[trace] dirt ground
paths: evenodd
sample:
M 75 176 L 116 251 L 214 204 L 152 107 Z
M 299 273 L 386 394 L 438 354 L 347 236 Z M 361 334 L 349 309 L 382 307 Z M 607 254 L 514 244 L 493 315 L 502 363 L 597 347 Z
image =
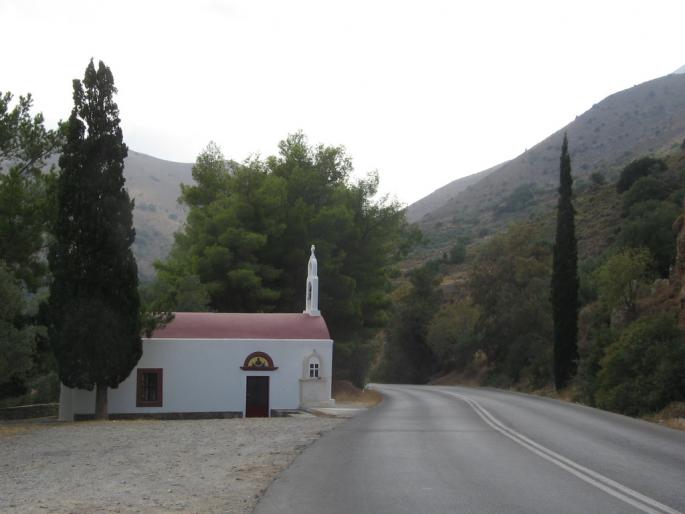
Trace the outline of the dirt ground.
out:
M 114 421 L 0 426 L 0 513 L 163 513 L 171 512 L 194 513 L 250 513 L 259 496 L 277 474 L 287 467 L 302 450 L 343 420 L 303 415 L 290 418 L 167 421 Z

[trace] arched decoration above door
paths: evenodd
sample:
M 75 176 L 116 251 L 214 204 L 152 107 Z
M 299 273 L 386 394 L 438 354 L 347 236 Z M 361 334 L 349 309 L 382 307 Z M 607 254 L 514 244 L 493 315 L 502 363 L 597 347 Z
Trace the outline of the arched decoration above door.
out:
M 253 352 L 247 356 L 241 369 L 247 371 L 273 371 L 279 368 L 275 367 L 272 358 L 267 354 L 263 352 Z

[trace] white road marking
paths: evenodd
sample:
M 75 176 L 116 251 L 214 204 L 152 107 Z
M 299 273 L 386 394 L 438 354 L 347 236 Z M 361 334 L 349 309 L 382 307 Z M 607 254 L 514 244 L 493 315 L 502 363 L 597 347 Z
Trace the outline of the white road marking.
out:
M 683 514 L 678 511 L 621 484 L 599 473 L 589 469 L 541 445 L 508 427 L 502 423 L 476 401 L 460 394 L 444 391 L 444 393 L 455 397 L 467 403 L 489 426 L 525 448 L 590 484 L 646 513 L 655 514 Z

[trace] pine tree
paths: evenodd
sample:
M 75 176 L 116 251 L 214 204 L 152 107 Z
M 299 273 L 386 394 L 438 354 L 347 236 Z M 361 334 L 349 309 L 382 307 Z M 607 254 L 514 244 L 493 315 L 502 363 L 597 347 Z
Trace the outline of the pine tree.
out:
M 571 165 L 568 149 L 568 141 L 565 133 L 561 153 L 559 199 L 557 214 L 556 236 L 553 253 L 552 297 L 554 329 L 554 372 L 555 388 L 560 389 L 566 386 L 575 374 L 577 367 L 578 352 L 577 348 L 578 316 L 579 307 L 578 294 L 579 282 L 577 270 L 577 245 L 575 233 L 575 213 L 572 203 L 572 188 Z
M 112 98 L 116 91 L 111 70 L 100 61 L 97 72 L 91 58 L 83 81 L 73 80 L 74 107 L 68 122 L 67 136 L 59 162 L 62 171 L 58 181 L 58 212 L 54 230 L 55 240 L 49 251 L 49 262 L 53 277 L 49 302 L 50 321 L 49 335 L 59 367 L 60 380 L 67 386 L 91 390 L 96 387 L 96 419 L 107 418 L 107 387 L 116 387 L 128 376 L 142 354 L 140 304 L 136 261 L 130 249 L 136 235 L 132 225 L 133 204 L 124 186 L 123 167 L 128 148 L 123 142 L 118 109 Z

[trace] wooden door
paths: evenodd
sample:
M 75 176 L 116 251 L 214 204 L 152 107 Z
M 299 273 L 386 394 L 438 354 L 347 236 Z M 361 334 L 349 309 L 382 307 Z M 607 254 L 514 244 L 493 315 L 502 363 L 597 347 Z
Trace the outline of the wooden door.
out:
M 248 376 L 246 379 L 246 404 L 245 413 L 246 417 L 269 417 L 269 376 Z

